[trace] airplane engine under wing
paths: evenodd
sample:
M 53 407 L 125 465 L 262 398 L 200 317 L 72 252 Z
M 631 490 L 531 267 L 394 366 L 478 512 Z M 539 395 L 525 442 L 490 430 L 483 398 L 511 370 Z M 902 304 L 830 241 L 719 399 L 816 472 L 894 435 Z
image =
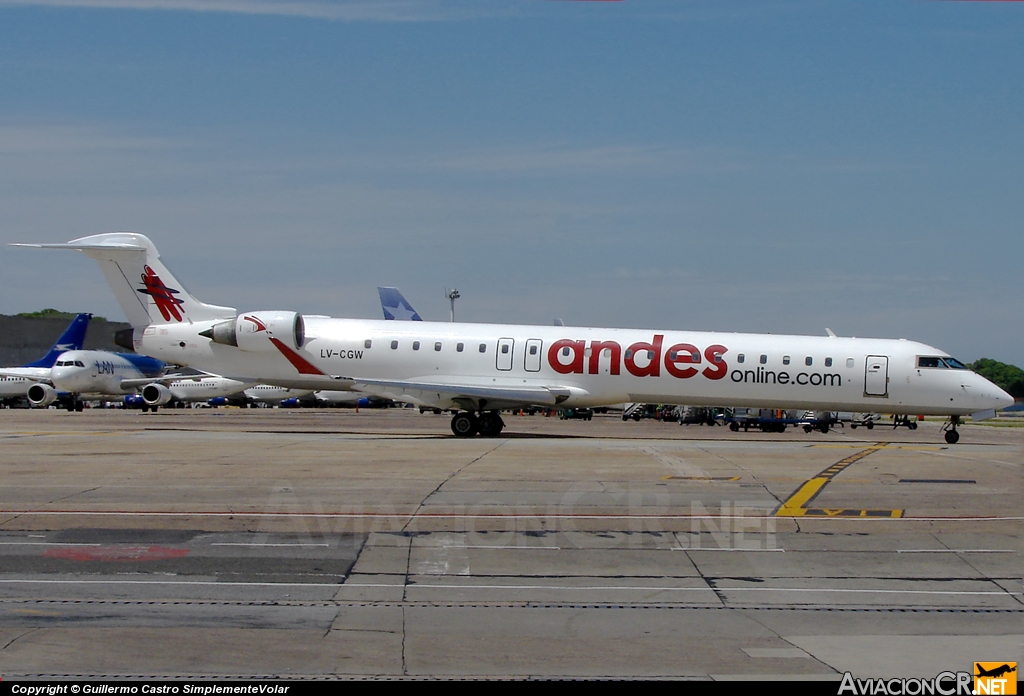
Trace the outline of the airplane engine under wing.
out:
M 160 406 L 169 403 L 173 398 L 171 391 L 165 386 L 161 384 L 149 384 L 143 388 L 142 393 L 143 399 L 148 406 Z
M 29 387 L 27 394 L 28 401 L 32 407 L 41 408 L 49 406 L 56 401 L 58 397 L 58 393 L 53 387 L 46 384 L 38 383 Z
M 305 325 L 301 314 L 289 311 L 266 310 L 239 314 L 235 319 L 218 323 L 199 334 L 210 339 L 215 343 L 237 347 L 242 350 L 257 352 L 272 352 L 277 350 L 273 342 L 278 341 L 293 350 L 301 349 L 305 341 Z

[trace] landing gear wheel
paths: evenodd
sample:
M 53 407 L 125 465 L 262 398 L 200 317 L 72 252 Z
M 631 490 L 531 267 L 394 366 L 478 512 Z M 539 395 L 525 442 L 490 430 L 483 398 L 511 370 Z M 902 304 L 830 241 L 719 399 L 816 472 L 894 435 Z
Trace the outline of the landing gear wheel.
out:
M 946 443 L 951 444 L 956 444 L 959 440 L 960 437 L 958 432 L 955 430 L 948 430 L 945 434 L 945 439 Z
M 504 426 L 503 419 L 496 413 L 483 413 L 477 420 L 477 428 L 480 435 L 484 437 L 495 437 L 500 434 Z M 453 420 L 453 430 L 455 428 Z
M 451 421 L 451 428 L 454 434 L 458 437 L 470 437 L 476 434 L 478 430 L 478 422 L 475 416 L 471 413 L 465 412 L 455 414 Z
M 908 421 L 907 425 L 908 429 L 912 430 L 916 430 L 918 426 L 917 422 L 912 421 Z
M 147 404 L 143 404 L 141 407 L 142 412 L 145 413 L 149 411 L 149 407 Z
M 870 430 L 874 428 L 874 424 L 873 421 L 868 421 L 865 425 L 866 428 Z
M 151 407 L 151 409 L 154 413 L 157 412 L 157 411 L 159 407 L 155 405 Z
M 74 404 L 74 411 L 77 412 L 83 412 L 84 406 L 83 402 L 77 400 Z
M 73 412 L 75 411 L 75 407 L 74 402 L 68 402 L 67 406 L 66 407 L 67 412 Z

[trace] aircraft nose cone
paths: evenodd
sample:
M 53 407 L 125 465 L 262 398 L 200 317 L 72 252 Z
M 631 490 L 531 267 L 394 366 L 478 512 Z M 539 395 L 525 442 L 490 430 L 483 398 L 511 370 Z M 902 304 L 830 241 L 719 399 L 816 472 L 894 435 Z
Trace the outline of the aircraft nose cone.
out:
M 1015 402 L 1014 398 L 1010 394 L 1003 390 L 999 389 L 997 397 L 998 404 L 995 408 L 998 410 L 1007 408 L 1013 405 Z

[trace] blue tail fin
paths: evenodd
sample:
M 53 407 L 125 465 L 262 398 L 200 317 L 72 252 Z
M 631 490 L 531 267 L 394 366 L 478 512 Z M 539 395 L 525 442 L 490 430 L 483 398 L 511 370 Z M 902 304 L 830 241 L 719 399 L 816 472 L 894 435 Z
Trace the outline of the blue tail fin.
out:
M 83 313 L 76 316 L 64 332 L 45 356 L 37 361 L 27 363 L 24 367 L 52 368 L 59 355 L 67 351 L 82 349 L 87 329 L 92 315 L 87 313 Z
M 378 287 L 378 292 L 380 297 L 384 318 L 388 320 L 422 321 L 421 317 L 396 287 Z

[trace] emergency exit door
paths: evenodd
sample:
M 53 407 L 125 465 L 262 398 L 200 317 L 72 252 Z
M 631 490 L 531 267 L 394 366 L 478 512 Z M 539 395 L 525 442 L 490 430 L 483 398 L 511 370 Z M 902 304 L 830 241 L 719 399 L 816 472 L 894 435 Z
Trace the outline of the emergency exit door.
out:
M 514 339 L 510 338 L 499 338 L 497 345 L 496 366 L 498 370 L 509 371 L 512 369 L 513 359 Z

